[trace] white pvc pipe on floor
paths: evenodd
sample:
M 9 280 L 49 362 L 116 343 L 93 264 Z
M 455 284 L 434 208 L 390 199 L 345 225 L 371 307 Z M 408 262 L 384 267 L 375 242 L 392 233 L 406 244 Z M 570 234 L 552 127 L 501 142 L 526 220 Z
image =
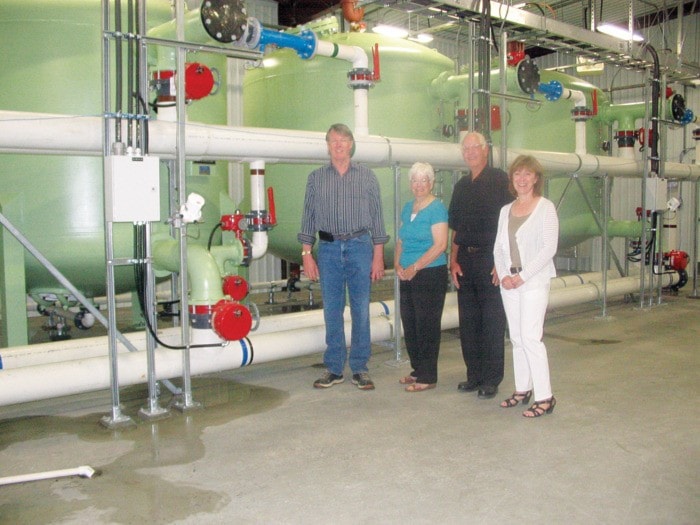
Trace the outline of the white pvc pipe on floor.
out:
M 76 476 L 87 478 L 92 478 L 96 472 L 91 466 L 81 466 L 76 468 L 48 471 L 22 475 L 10 476 L 0 478 L 0 486 L 42 480 Z

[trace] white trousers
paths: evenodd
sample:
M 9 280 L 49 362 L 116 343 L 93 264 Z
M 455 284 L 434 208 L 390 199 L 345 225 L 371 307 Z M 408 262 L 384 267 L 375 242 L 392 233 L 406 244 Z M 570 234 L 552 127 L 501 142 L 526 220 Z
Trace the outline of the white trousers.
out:
M 501 287 L 501 293 L 508 324 L 510 338 L 512 345 L 515 386 L 516 391 L 523 392 L 534 390 L 534 401 L 548 400 L 552 395 L 547 353 L 546 347 L 542 341 L 544 320 L 549 297 L 549 282 L 545 285 L 521 291 L 523 287 L 512 290 L 506 290 Z

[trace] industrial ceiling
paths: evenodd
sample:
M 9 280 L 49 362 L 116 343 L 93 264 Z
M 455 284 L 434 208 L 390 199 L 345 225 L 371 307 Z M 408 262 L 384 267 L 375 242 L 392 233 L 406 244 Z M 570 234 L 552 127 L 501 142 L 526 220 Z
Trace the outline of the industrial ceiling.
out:
M 558 50 L 584 57 L 595 62 L 603 62 L 631 68 L 647 69 L 652 67 L 652 58 L 642 45 L 619 40 L 610 36 L 590 31 L 591 26 L 597 28 L 604 22 L 613 23 L 623 28 L 629 28 L 630 22 L 635 31 L 643 34 L 662 30 L 664 41 L 669 41 L 665 48 L 674 58 L 663 65 L 670 80 L 691 81 L 700 77 L 700 64 L 683 62 L 683 55 L 677 48 L 679 39 L 666 35 L 665 24 L 669 21 L 700 12 L 699 0 L 672 2 L 657 0 L 613 0 L 594 2 L 575 0 L 563 0 L 551 3 L 536 2 L 504 3 L 493 1 L 483 3 L 479 0 L 356 0 L 353 5 L 364 10 L 364 20 L 369 27 L 381 23 L 403 27 L 414 33 L 431 33 L 445 38 L 464 37 L 467 33 L 466 26 L 481 19 L 486 8 L 490 14 L 493 37 L 497 38 L 501 31 L 506 31 L 509 39 L 523 41 L 531 57 Z M 278 0 L 280 25 L 285 26 L 300 25 L 325 15 L 339 13 L 341 0 Z

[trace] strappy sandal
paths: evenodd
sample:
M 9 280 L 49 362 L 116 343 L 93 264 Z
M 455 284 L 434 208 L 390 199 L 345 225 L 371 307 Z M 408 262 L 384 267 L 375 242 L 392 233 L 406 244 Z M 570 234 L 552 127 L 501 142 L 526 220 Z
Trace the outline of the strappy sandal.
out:
M 502 402 L 501 402 L 500 406 L 504 408 L 509 408 L 514 407 L 521 403 L 525 405 L 529 403 L 532 394 L 532 390 L 525 392 L 515 392 L 508 398 Z
M 408 385 L 405 389 L 406 392 L 421 392 L 427 390 L 436 388 L 436 383 L 429 384 L 421 383 L 415 383 Z
M 409 375 L 399 379 L 399 383 L 403 385 L 408 385 L 413 384 L 417 382 L 417 378 L 415 376 Z
M 546 414 L 551 414 L 556 406 L 556 400 L 553 395 L 551 398 L 536 402 L 528 409 L 523 412 L 523 416 L 526 417 L 533 418 L 542 416 Z M 549 405 L 546 409 L 541 405 Z

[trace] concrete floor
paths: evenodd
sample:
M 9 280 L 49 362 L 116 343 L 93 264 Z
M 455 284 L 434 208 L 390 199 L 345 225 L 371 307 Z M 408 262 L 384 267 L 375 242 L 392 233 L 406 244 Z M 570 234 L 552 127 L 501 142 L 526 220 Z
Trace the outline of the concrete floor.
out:
M 359 392 L 349 381 L 325 391 L 310 387 L 321 372 L 319 355 L 268 363 L 193 380 L 194 398 L 206 408 L 185 413 L 173 410 L 169 419 L 153 423 L 136 419 L 147 393 L 143 387 L 123 389 L 124 412 L 139 421 L 135 429 L 110 431 L 97 423 L 110 409 L 108 392 L 75 396 L 0 409 L 0 477 L 89 465 L 102 473 L 93 478 L 59 478 L 0 487 L 0 523 L 45 524 L 166 524 L 464 523 L 493 524 L 700 524 L 700 410 L 698 405 L 700 302 L 685 296 L 666 297 L 662 306 L 642 310 L 630 304 L 610 304 L 607 320 L 598 319 L 601 310 L 591 305 L 550 314 L 545 329 L 557 406 L 553 414 L 532 421 L 521 417 L 521 409 L 501 409 L 497 403 L 513 390 L 510 348 L 506 346 L 506 378 L 496 399 L 486 400 L 456 391 L 456 383 L 464 379 L 464 367 L 454 331 L 444 333 L 440 359 L 440 382 L 436 390 L 407 395 L 396 381 L 410 370 L 406 364 L 398 365 L 389 346 L 376 345 L 369 369 L 378 387 L 374 392 Z

